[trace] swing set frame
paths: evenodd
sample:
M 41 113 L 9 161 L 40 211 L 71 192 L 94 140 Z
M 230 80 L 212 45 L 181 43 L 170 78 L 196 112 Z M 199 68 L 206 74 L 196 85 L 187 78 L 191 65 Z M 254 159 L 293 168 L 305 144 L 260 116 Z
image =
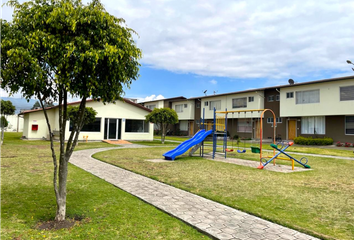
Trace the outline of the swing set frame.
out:
M 272 113 L 273 117 L 273 144 L 275 144 L 276 138 L 276 117 L 274 112 L 270 109 L 261 109 L 239 110 L 234 110 L 228 111 L 226 108 L 225 111 L 218 111 L 214 108 L 213 141 L 213 158 L 214 160 L 216 151 L 217 143 L 216 145 L 217 139 L 217 134 L 223 133 L 224 137 L 223 138 L 223 152 L 225 156 L 226 159 L 228 150 L 227 152 L 227 124 L 228 114 L 230 113 L 234 114 L 235 113 L 245 113 L 245 115 L 249 112 L 251 113 L 252 129 L 252 138 L 254 137 L 252 112 L 257 112 L 257 113 L 261 112 L 260 117 L 260 146 L 259 150 L 260 158 L 260 164 L 261 162 L 262 156 L 263 134 L 263 119 L 265 112 L 269 111 Z M 220 126 L 220 117 L 217 117 L 217 114 L 224 114 L 224 120 L 225 118 L 224 126 Z M 273 149 L 273 157 L 275 154 L 275 149 Z M 220 131 L 223 127 L 224 128 L 222 132 Z M 216 125 L 218 125 L 217 129 Z

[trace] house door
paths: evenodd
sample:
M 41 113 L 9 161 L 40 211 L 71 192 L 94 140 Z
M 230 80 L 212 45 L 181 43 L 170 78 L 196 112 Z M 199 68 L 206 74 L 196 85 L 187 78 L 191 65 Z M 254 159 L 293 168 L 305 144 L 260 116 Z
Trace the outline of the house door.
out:
M 189 136 L 195 135 L 194 134 L 194 121 L 190 121 L 189 124 Z
M 104 139 L 115 140 L 119 139 L 122 137 L 120 136 L 121 130 L 121 119 L 105 119 L 105 120 Z
M 294 140 L 294 139 L 296 136 L 296 120 L 289 120 L 288 123 L 288 139 L 290 140 Z
M 260 139 L 260 122 L 261 121 L 258 120 L 254 121 L 254 136 L 252 136 L 256 139 Z

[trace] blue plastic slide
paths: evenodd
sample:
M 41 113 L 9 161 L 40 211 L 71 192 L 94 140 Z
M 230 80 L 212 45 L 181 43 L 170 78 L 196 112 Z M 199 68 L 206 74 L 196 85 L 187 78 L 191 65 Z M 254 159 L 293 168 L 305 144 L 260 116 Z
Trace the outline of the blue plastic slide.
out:
M 206 137 L 212 133 L 212 130 L 206 131 L 203 129 L 199 131 L 198 131 L 192 138 L 183 142 L 174 149 L 169 151 L 162 155 L 165 157 L 165 160 L 175 160 L 176 157 L 184 153 L 189 149 L 195 145 L 196 145 L 202 142 Z

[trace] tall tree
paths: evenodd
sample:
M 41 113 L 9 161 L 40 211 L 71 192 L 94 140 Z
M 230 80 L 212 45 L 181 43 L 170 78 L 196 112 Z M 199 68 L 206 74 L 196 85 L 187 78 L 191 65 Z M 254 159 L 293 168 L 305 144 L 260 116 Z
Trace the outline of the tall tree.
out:
M 3 143 L 4 137 L 4 131 L 6 126 L 7 128 L 8 123 L 6 117 L 6 116 L 15 114 L 16 107 L 14 106 L 10 100 L 6 101 L 5 100 L 1 100 L 1 144 Z
M 126 26 L 124 19 L 118 18 L 109 14 L 98 0 L 93 0 L 85 6 L 80 0 L 34 0 L 25 2 L 21 4 L 16 0 L 10 0 L 8 4 L 14 8 L 13 22 L 2 21 L 1 41 L 2 47 L 1 55 L 2 59 L 1 66 L 3 80 L 1 86 L 12 93 L 19 92 L 27 99 L 35 97 L 39 100 L 45 116 L 50 137 L 54 169 L 53 183 L 57 206 L 55 221 L 65 220 L 66 210 L 66 187 L 69 159 L 76 145 L 84 117 L 86 98 L 98 99 L 104 103 L 122 99 L 125 87 L 129 88 L 132 82 L 138 78 L 140 65 L 138 61 L 142 55 L 141 51 L 136 45 L 133 38 L 134 31 Z M 59 129 L 60 153 L 57 157 L 53 144 L 53 133 L 44 104 L 44 102 L 58 102 L 59 114 Z M 78 113 L 66 145 L 65 144 L 65 131 L 68 118 L 68 94 L 81 99 Z
M 175 110 L 168 108 L 156 108 L 151 112 L 145 116 L 147 122 L 151 122 L 157 125 L 158 127 L 161 131 L 161 140 L 162 144 L 164 144 L 167 131 L 170 124 L 174 124 L 178 123 L 178 116 Z

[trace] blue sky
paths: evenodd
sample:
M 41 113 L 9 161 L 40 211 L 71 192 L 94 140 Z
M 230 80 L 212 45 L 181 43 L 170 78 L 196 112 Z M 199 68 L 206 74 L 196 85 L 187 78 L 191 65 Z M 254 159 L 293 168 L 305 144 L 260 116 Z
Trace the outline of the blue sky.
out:
M 250 0 L 246 1 L 228 0 L 181 0 L 177 1 L 165 0 L 101 0 L 110 14 L 126 19 L 127 26 L 135 30 L 140 36 L 136 38 L 137 46 L 143 50 L 142 66 L 140 72 L 141 77 L 131 85 L 131 89 L 127 89 L 125 96 L 141 100 L 152 100 L 158 97 L 170 98 L 178 96 L 195 97 L 204 95 L 202 91 L 207 90 L 207 94 L 221 93 L 286 84 L 289 78 L 299 82 L 354 75 L 350 65 L 346 63 L 347 58 L 354 61 L 354 14 L 354 2 L 347 0 L 336 1 L 328 0 L 318 1 Z M 12 10 L 5 6 L 1 11 L 4 19 L 11 20 Z M 8 94 L 1 90 L 2 97 Z

